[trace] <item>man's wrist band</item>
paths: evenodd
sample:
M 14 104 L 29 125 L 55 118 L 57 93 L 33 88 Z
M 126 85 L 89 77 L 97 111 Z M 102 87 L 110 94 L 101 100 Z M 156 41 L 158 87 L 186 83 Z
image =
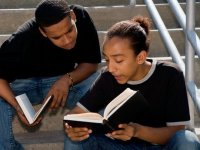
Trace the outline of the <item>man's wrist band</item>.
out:
M 71 87 L 73 88 L 74 83 L 73 79 L 69 73 L 66 73 L 67 77 L 71 80 Z

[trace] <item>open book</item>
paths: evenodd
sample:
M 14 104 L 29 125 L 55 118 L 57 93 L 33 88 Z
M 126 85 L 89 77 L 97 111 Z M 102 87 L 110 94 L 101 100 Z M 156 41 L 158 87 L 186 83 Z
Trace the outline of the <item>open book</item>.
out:
M 34 123 L 37 118 L 42 114 L 47 107 L 51 100 L 52 100 L 53 96 L 49 96 L 47 100 L 46 100 L 44 104 L 42 104 L 41 108 L 36 112 L 31 103 L 30 102 L 30 101 L 26 94 L 23 94 L 16 96 L 16 99 L 24 114 L 29 123 L 30 124 Z
M 138 91 L 131 90 L 130 88 L 127 88 L 120 94 L 109 103 L 105 108 L 103 116 L 99 115 L 101 114 L 91 112 L 78 114 L 69 114 L 64 116 L 64 121 L 73 127 L 87 127 L 92 129 L 94 134 L 95 133 L 107 133 L 117 129 L 118 124 L 123 123 L 127 123 L 137 121 L 145 110 L 146 109 L 148 108 L 148 103 L 142 94 Z

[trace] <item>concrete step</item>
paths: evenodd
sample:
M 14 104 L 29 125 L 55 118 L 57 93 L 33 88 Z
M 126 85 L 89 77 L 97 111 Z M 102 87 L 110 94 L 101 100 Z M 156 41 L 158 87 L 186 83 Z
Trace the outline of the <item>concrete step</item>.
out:
M 144 0 L 67 0 L 68 3 L 71 4 L 77 4 L 88 7 L 89 6 L 106 6 L 123 5 L 127 5 L 131 3 L 129 2 L 133 2 L 135 1 L 136 4 L 144 4 Z M 1 6 L 0 4 L 0 8 L 32 8 L 36 7 L 36 5 L 42 0 L 0 0 Z M 167 0 L 154 0 L 154 3 L 158 4 L 161 3 L 167 3 Z M 186 2 L 186 0 L 177 0 L 180 2 Z M 199 2 L 200 0 L 196 0 L 196 2 Z
M 151 30 L 150 39 L 150 51 L 149 56 L 152 57 L 166 57 L 170 55 L 167 52 L 165 45 L 163 43 L 159 33 L 158 30 Z M 168 30 L 170 35 L 174 42 L 176 46 L 179 51 L 180 55 L 185 55 L 184 49 L 185 45 L 185 37 L 183 32 L 182 29 L 171 29 L 169 30 Z M 100 31 L 98 32 L 99 36 L 99 40 L 102 47 L 103 40 L 106 33 L 106 31 Z M 196 32 L 199 37 L 200 35 L 200 28 L 196 28 Z
M 150 51 L 149 56 L 152 57 L 165 57 L 169 56 L 165 47 L 161 39 L 160 35 L 157 30 L 151 30 L 150 38 L 151 42 L 150 47 Z M 185 45 L 185 37 L 183 32 L 182 29 L 170 29 L 172 30 L 168 30 L 170 35 L 172 38 L 176 46 L 180 53 L 180 55 L 185 55 L 184 49 Z M 106 31 L 98 31 L 99 40 L 100 42 L 101 48 L 102 50 L 102 45 L 104 37 L 106 33 Z M 0 35 L 0 47 L 2 44 L 10 35 L 6 34 L 8 35 L 1 34 L 3 35 Z M 199 35 L 200 37 L 200 28 L 196 28 L 197 35 Z
M 168 3 L 168 1 L 166 0 L 154 0 L 152 1 L 156 4 L 158 4 L 161 3 L 159 4 Z M 136 0 L 136 4 L 145 4 L 144 0 Z M 186 0 L 178 0 L 179 3 L 183 3 L 187 1 Z M 195 0 L 195 2 L 200 2 L 200 0 Z
M 145 16 L 150 17 L 147 9 L 145 5 L 132 5 L 128 6 L 119 6 L 99 7 L 86 7 L 87 10 L 93 19 L 97 30 L 102 31 L 106 31 L 110 26 L 119 21 L 127 19 L 131 19 L 133 16 L 137 15 L 141 15 Z M 23 23 L 34 16 L 34 8 L 29 8 L 31 9 L 0 9 L 0 18 L 5 18 L 0 20 L 0 34 L 9 34 L 13 32 Z M 174 17 L 167 4 L 158 4 L 156 6 L 167 28 L 171 29 L 180 27 L 179 26 L 179 25 Z M 196 27 L 200 27 L 200 15 L 196 15 Z M 196 3 L 196 13 L 199 14 L 200 8 L 200 3 Z M 185 8 L 185 4 L 181 4 L 182 7 Z M 155 29 L 154 25 L 153 28 Z
M 61 130 L 57 131 L 53 129 L 50 131 L 41 131 L 35 132 L 23 133 L 19 133 L 15 134 L 15 136 L 16 140 L 22 144 L 25 150 L 42 150 L 46 149 L 51 150 L 62 150 L 64 146 L 64 134 L 63 130 Z
M 104 6 L 121 5 L 126 5 L 130 4 L 130 0 L 65 0 L 69 3 L 67 4 L 78 4 L 84 6 Z M 0 8 L 5 8 L 3 9 L 8 8 L 33 8 L 37 6 L 37 4 L 42 0 L 0 0 L 1 6 L 0 4 Z

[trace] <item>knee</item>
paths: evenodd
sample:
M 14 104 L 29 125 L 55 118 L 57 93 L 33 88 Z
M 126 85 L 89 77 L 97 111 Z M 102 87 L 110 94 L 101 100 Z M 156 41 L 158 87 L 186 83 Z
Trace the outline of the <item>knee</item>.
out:
M 195 150 L 199 150 L 200 148 L 200 143 L 198 138 L 195 133 L 192 132 L 187 130 L 182 130 L 177 132 L 175 132 L 177 133 L 173 136 L 169 142 L 168 146 L 172 147 L 169 149 L 184 150 L 189 150 L 187 149 Z

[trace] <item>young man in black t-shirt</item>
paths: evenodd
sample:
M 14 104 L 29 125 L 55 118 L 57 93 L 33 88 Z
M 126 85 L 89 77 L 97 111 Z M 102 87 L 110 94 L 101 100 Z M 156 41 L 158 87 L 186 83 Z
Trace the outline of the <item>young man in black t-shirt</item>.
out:
M 124 89 L 129 88 L 140 92 L 145 98 L 148 104 L 147 109 L 140 114 L 133 114 L 134 120 L 130 118 L 129 123 L 123 123 L 118 125 L 118 129 L 105 135 L 103 134 L 93 134 L 92 129 L 70 126 L 66 123 L 65 128 L 67 135 L 65 142 L 65 149 L 73 149 L 80 150 L 92 148 L 94 150 L 109 150 L 113 149 L 118 150 L 141 150 L 145 149 L 158 150 L 200 150 L 200 144 L 196 135 L 192 132 L 184 129 L 189 124 L 190 120 L 188 102 L 184 77 L 182 72 L 177 65 L 169 62 L 163 62 L 150 59 L 147 59 L 149 47 L 149 38 L 148 40 L 150 22 L 146 17 L 139 16 L 130 20 L 122 21 L 114 25 L 109 29 L 104 41 L 103 48 L 103 52 L 108 67 L 102 73 L 95 83 L 83 98 L 79 102 L 75 108 L 70 113 L 98 112 L 106 107 L 108 103 L 121 93 Z
M 52 108 L 57 108 L 66 105 L 70 108 L 72 108 L 86 92 L 99 73 L 96 72 L 98 64 L 101 60 L 100 49 L 97 32 L 92 20 L 89 15 L 83 7 L 75 5 L 68 6 L 65 0 L 45 0 L 38 4 L 35 13 L 35 17 L 25 23 L 2 44 L 0 51 L 0 134 L 0 150 L 12 150 L 22 149 L 21 145 L 15 141 L 12 130 L 12 119 L 15 111 L 24 124 L 29 125 L 14 97 L 20 94 L 26 93 L 32 103 L 36 104 L 40 103 L 49 96 L 53 94 L 53 100 L 50 106 Z M 39 123 L 41 119 L 39 119 L 31 125 L 33 126 Z

